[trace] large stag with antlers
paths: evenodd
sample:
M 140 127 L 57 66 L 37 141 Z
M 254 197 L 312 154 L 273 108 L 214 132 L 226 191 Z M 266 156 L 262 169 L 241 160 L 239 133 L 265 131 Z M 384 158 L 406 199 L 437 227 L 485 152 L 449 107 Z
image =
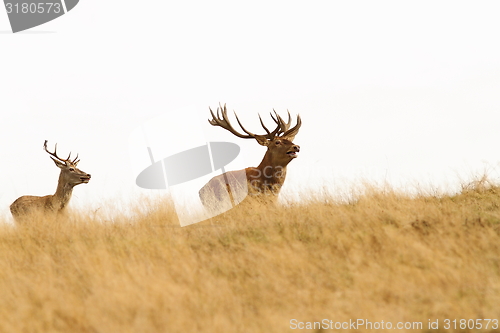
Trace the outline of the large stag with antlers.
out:
M 44 149 L 57 166 L 61 169 L 57 188 L 55 194 L 41 197 L 37 196 L 23 196 L 14 201 L 10 207 L 12 215 L 17 219 L 33 212 L 51 213 L 58 213 L 64 210 L 70 200 L 74 186 L 89 182 L 91 175 L 78 169 L 77 164 L 79 163 L 78 154 L 75 159 L 71 160 L 71 152 L 68 158 L 64 159 L 57 156 L 57 143 L 53 153 L 49 152 L 47 148 L 47 140 L 44 141 Z
M 274 111 L 271 116 L 277 126 L 273 131 L 269 131 L 259 114 L 260 123 L 267 134 L 259 135 L 252 133 L 245 129 L 235 113 L 236 120 L 245 134 L 240 133 L 234 129 L 228 118 L 226 106 L 217 108 L 217 117 L 209 107 L 213 119 L 208 122 L 214 126 L 219 126 L 240 138 L 247 139 L 255 139 L 260 145 L 268 147 L 260 166 L 247 168 L 243 170 L 226 172 L 211 179 L 198 193 L 204 206 L 208 207 L 216 205 L 220 206 L 221 202 L 230 200 L 232 206 L 248 196 L 255 198 L 262 199 L 267 202 L 275 202 L 286 177 L 287 165 L 296 157 L 301 148 L 292 142 L 301 127 L 301 118 L 297 114 L 297 121 L 295 126 L 291 128 L 291 117 L 289 111 L 287 123 Z

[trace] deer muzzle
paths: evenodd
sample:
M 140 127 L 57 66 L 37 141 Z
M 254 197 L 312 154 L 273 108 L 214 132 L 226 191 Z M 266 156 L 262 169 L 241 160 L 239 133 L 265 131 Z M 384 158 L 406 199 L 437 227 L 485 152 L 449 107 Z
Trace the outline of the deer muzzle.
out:
M 300 151 L 300 146 L 296 145 L 294 145 L 291 150 L 286 153 L 290 156 L 290 157 L 295 158 L 299 155 L 296 154 Z
M 85 176 L 80 177 L 81 181 L 84 183 L 88 183 L 90 180 L 91 176 L 92 175 L 88 174 Z

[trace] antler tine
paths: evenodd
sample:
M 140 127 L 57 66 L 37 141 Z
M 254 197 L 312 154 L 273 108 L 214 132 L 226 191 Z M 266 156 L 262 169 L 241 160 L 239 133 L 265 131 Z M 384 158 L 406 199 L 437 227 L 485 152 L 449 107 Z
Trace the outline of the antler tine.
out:
M 275 136 L 270 133 L 272 132 L 269 132 L 268 128 L 265 126 L 259 113 L 259 119 L 262 126 L 265 130 L 267 133 L 267 138 L 270 139 L 271 139 L 271 137 Z
M 209 120 L 209 123 L 214 126 L 219 126 L 227 130 L 233 134 L 241 138 L 255 138 L 255 134 L 248 131 L 242 126 L 235 112 L 236 118 L 240 126 L 248 135 L 245 135 L 238 132 L 233 128 L 228 118 L 226 104 L 223 109 L 220 104 L 217 110 L 217 118 L 214 114 L 210 107 L 209 108 L 213 118 L 212 120 Z
M 51 153 L 47 148 L 47 144 L 48 140 L 45 140 L 44 144 L 44 148 L 46 152 L 50 155 L 54 157 L 58 160 L 65 163 L 69 162 L 75 164 L 76 164 L 80 161 L 78 160 L 77 162 L 78 157 L 78 153 L 76 157 L 73 161 L 70 161 L 71 153 L 71 151 L 69 154 L 67 159 L 63 159 L 58 156 L 57 155 L 57 143 L 55 144 L 54 153 Z
M 48 140 L 45 140 L 44 143 L 44 150 L 48 153 L 50 154 L 50 152 L 48 152 L 47 148 L 47 144 Z
M 70 152 L 67 159 L 62 161 L 73 163 L 72 164 L 76 165 L 79 161 L 79 160 L 77 161 L 79 155 L 77 152 L 77 156 L 71 161 L 70 162 L 71 153 L 72 152 Z
M 278 124 L 279 124 L 278 120 L 277 120 L 271 111 L 270 114 L 273 120 Z M 273 111 L 276 116 L 278 116 L 278 115 L 274 108 L 273 107 Z
M 216 120 L 216 118 L 213 112 L 209 106 L 209 110 L 211 114 L 213 119 L 212 120 L 208 119 L 209 123 L 214 126 L 217 126 L 218 124 Z
M 61 161 L 65 162 L 67 160 L 61 159 L 61 158 L 57 156 L 57 142 L 55 145 L 54 153 L 51 153 L 47 148 L 47 144 L 48 140 L 45 140 L 44 144 L 44 148 L 47 153 L 52 156 Z
M 287 130 L 287 125 L 278 113 L 273 109 L 274 115 L 271 112 L 270 114 L 272 118 L 277 124 L 278 125 L 274 132 L 272 133 L 275 133 L 275 135 L 279 136 L 284 132 Z
M 297 115 L 297 125 L 283 133 L 283 137 L 286 137 L 290 139 L 290 140 L 294 140 L 293 139 L 298 132 L 302 124 L 301 120 L 300 115 Z
M 215 126 L 219 126 L 223 127 L 226 125 L 224 117 L 222 119 L 221 117 L 221 109 L 223 113 L 223 111 L 221 106 L 220 103 L 216 113 L 217 115 L 216 117 L 210 107 L 209 108 L 211 114 L 213 119 L 211 121 L 210 119 L 208 120 L 211 125 Z M 222 114 L 223 117 L 225 115 L 223 114 Z
M 226 125 L 230 123 L 229 122 L 227 116 L 227 110 L 226 105 L 225 103 L 223 108 L 219 102 L 219 106 L 217 109 L 217 115 L 219 120 L 223 121 Z M 221 116 L 222 114 L 222 118 L 221 120 Z
M 276 129 L 272 132 L 270 133 L 271 139 L 277 136 L 279 136 L 282 131 L 281 130 L 281 125 L 279 121 L 279 116 L 275 110 L 273 109 L 275 115 L 272 114 L 272 112 L 270 112 L 271 117 L 273 120 L 277 125 Z
M 239 119 L 235 111 L 233 111 L 235 115 L 235 117 L 239 125 L 245 133 L 247 133 L 249 137 L 254 138 L 255 138 L 256 135 L 250 132 L 244 128 Z
M 292 121 L 290 113 L 288 109 L 287 108 L 288 119 L 287 124 L 287 128 L 289 128 L 291 124 Z
M 284 132 L 285 132 L 290 128 L 291 122 L 291 117 L 289 112 L 287 109 L 288 116 L 288 120 L 285 124 L 285 122 L 282 117 L 278 115 L 279 118 L 281 122 L 282 126 L 283 133 Z

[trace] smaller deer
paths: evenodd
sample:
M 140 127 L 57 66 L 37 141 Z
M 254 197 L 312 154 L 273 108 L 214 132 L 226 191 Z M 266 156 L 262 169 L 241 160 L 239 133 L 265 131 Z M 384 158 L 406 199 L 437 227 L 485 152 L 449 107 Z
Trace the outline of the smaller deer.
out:
M 70 161 L 71 152 L 66 160 L 57 156 L 57 143 L 53 154 L 47 150 L 47 139 L 44 143 L 44 148 L 54 162 L 61 170 L 55 194 L 41 197 L 37 196 L 24 196 L 20 197 L 11 204 L 10 209 L 13 216 L 16 220 L 24 216 L 35 212 L 50 213 L 61 213 L 67 205 L 71 197 L 74 186 L 84 183 L 90 182 L 91 175 L 80 170 L 76 167 L 79 162 L 78 156 L 74 159 Z

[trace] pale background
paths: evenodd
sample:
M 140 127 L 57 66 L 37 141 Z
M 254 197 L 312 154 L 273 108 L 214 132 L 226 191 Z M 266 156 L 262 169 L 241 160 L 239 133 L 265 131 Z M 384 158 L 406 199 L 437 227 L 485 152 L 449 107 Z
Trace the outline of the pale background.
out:
M 404 190 L 457 191 L 461 181 L 470 179 L 486 170 L 495 179 L 500 160 L 500 96 L 500 2 L 422 1 L 411 3 L 396 1 L 310 1 L 301 3 L 286 1 L 111 1 L 82 0 L 73 10 L 56 20 L 22 33 L 12 35 L 6 12 L 0 9 L 0 108 L 2 112 L 0 138 L 0 213 L 7 216 L 10 203 L 24 194 L 43 195 L 54 193 L 59 172 L 42 148 L 45 139 L 49 140 L 49 149 L 57 142 L 61 156 L 70 151 L 81 154 L 80 168 L 93 175 L 90 183 L 75 188 L 71 205 L 96 211 L 110 206 L 124 208 L 139 194 L 154 194 L 158 191 L 140 190 L 134 184 L 138 172 L 150 163 L 148 155 L 136 153 L 130 139 L 134 130 L 154 117 L 169 117 L 170 124 L 162 128 L 178 138 L 154 153 L 157 160 L 179 151 L 180 143 L 189 143 L 194 130 L 198 143 L 200 131 L 208 138 L 236 142 L 243 148 L 240 157 L 227 170 L 258 165 L 266 150 L 253 141 L 235 139 L 221 129 L 211 128 L 207 122 L 209 105 L 215 110 L 220 101 L 235 110 L 250 130 L 260 133 L 257 112 L 271 125 L 268 114 L 274 107 L 281 115 L 300 113 L 304 123 L 294 142 L 302 147 L 300 156 L 291 163 L 283 195 L 291 197 L 308 189 L 326 188 L 333 193 L 347 193 L 352 185 L 361 181 L 386 182 Z

